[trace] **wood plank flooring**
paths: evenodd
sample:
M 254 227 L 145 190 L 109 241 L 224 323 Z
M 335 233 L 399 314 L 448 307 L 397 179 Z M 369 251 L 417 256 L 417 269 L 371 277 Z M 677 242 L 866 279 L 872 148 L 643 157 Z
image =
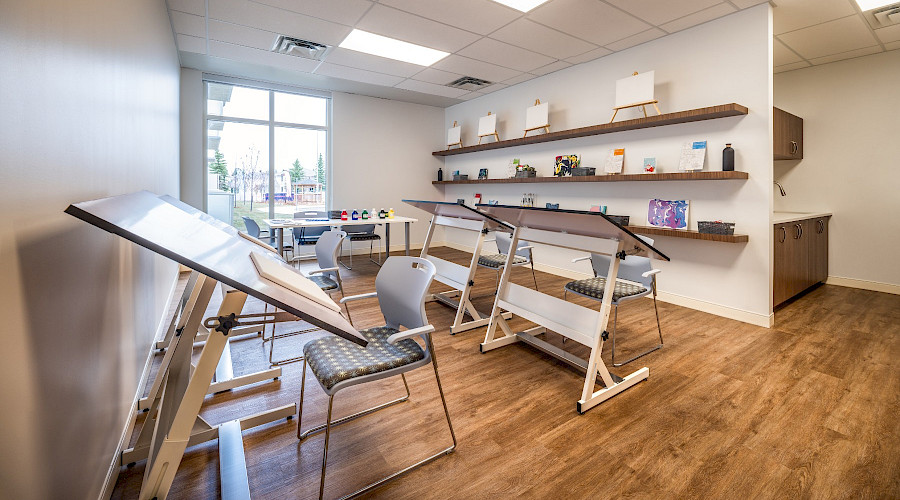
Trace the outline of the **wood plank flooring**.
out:
M 766 329 L 664 303 L 659 303 L 665 348 L 611 372 L 622 376 L 647 365 L 651 378 L 580 416 L 574 408 L 584 380 L 578 372 L 520 343 L 480 354 L 485 328 L 449 335 L 454 310 L 433 302 L 425 308 L 437 331 L 434 337 L 440 372 L 459 446 L 455 452 L 383 486 L 367 497 L 399 499 L 446 498 L 900 498 L 900 296 L 833 286 L 821 286 L 776 311 L 776 328 Z M 340 497 L 450 445 L 450 440 L 432 370 L 422 368 L 408 375 L 412 395 L 409 401 L 335 428 L 331 436 L 325 498 Z M 251 490 L 254 499 L 316 498 L 324 437 L 320 434 L 298 443 L 294 418 L 243 432 Z M 291 364 L 279 380 L 208 397 L 201 414 L 214 424 L 299 399 L 301 364 Z M 219 496 L 217 446 L 215 441 L 189 449 L 178 471 L 170 498 L 213 499 Z M 621 307 L 617 358 L 655 344 L 655 320 L 650 299 Z M 393 379 L 341 391 L 335 398 L 335 418 L 403 395 L 402 381 Z M 267 356 L 258 337 L 232 342 L 236 375 L 267 368 Z M 324 422 L 327 399 L 313 377 L 307 377 L 303 429 Z M 358 258 L 354 270 L 343 273 L 348 295 L 372 291 L 377 267 Z M 143 462 L 121 471 L 112 498 L 137 498 L 144 469 Z M 357 327 L 382 325 L 375 300 L 350 306 Z M 276 358 L 299 353 L 304 343 L 323 334 L 313 333 L 277 341 Z M 565 278 L 537 272 L 539 290 L 561 297 Z M 479 269 L 475 295 L 489 294 L 495 283 L 495 273 Z M 585 357 L 587 350 L 550 332 L 546 340 Z M 433 253 L 467 266 L 469 255 L 441 247 Z M 518 267 L 512 281 L 531 287 L 530 269 Z M 490 311 L 492 297 L 475 300 L 479 310 Z M 598 303 L 569 295 L 570 300 L 592 308 Z M 248 309 L 262 309 L 261 303 L 250 298 Z M 529 325 L 521 319 L 513 319 L 514 328 Z

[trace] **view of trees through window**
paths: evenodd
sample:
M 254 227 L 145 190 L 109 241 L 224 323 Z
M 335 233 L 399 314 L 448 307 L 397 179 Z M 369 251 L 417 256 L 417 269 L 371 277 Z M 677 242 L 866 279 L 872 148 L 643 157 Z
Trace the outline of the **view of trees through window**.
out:
M 263 231 L 267 227 L 262 221 L 267 218 L 291 218 L 296 212 L 326 211 L 328 121 L 327 98 L 288 93 L 207 81 L 207 213 L 242 230 L 247 229 L 243 217 L 250 217 Z

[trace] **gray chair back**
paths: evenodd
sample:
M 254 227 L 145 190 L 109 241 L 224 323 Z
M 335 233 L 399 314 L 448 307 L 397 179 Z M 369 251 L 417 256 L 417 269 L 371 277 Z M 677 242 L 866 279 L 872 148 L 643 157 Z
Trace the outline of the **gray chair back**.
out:
M 397 329 L 402 325 L 409 329 L 421 327 L 428 324 L 424 303 L 425 298 L 436 272 L 435 265 L 428 260 L 416 257 L 396 256 L 386 259 L 376 277 L 375 285 L 379 304 L 387 327 Z
M 370 234 L 374 233 L 375 229 L 375 224 L 367 224 L 365 225 L 346 225 L 341 227 L 341 229 L 349 234 Z
M 506 255 L 508 255 L 511 244 L 511 235 L 503 232 L 496 232 L 495 235 L 496 244 L 500 253 Z M 521 239 L 517 245 L 516 255 L 529 259 L 531 259 L 531 250 L 529 249 L 521 250 L 522 247 L 530 245 L 530 243 Z
M 258 239 L 261 231 L 259 226 L 256 221 L 251 218 L 247 216 L 242 216 L 248 234 L 253 237 Z
M 342 231 L 330 231 L 324 231 L 317 241 L 315 247 L 315 252 L 318 265 L 321 269 L 338 267 L 338 263 L 339 255 L 343 239 L 346 237 L 346 233 Z M 335 280 L 337 279 L 336 272 L 332 272 L 321 273 Z
M 330 228 L 326 226 L 322 226 L 320 227 L 298 227 L 292 228 L 292 231 L 294 239 L 299 242 L 303 240 L 312 240 L 319 236 Z M 328 219 L 328 213 L 324 211 L 307 211 L 305 212 L 296 212 L 292 215 L 294 219 Z
M 645 277 L 641 274 L 651 270 L 651 259 L 647 257 L 628 255 L 619 265 L 618 278 L 639 283 L 649 289 L 652 284 L 652 276 Z M 600 276 L 605 277 L 609 270 L 610 258 L 609 256 L 591 253 L 591 261 L 595 276 Z M 636 235 L 650 245 L 654 243 L 653 239 L 640 235 Z

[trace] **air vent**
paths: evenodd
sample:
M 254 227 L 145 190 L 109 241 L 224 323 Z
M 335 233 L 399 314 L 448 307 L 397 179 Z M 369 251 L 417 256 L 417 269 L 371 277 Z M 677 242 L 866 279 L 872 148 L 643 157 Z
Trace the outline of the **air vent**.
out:
M 863 14 L 870 26 L 875 30 L 891 26 L 900 25 L 900 3 L 896 3 L 891 5 L 863 12 Z
M 283 35 L 278 35 L 271 51 L 275 52 L 303 58 L 319 61 L 323 60 L 324 56 L 329 52 L 332 47 L 324 44 L 296 38 L 290 37 Z
M 486 86 L 491 85 L 492 82 L 468 76 L 465 76 L 446 84 L 446 86 L 465 90 L 477 90 Z

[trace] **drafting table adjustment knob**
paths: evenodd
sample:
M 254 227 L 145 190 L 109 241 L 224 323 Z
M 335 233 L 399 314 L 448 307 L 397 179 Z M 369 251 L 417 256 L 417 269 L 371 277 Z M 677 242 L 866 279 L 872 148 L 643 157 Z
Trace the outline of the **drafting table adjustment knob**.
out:
M 228 317 L 220 316 L 218 317 L 218 321 L 219 325 L 214 329 L 220 332 L 227 336 L 234 327 L 238 325 L 235 313 L 230 313 Z
M 609 332 L 605 330 L 604 330 L 601 335 L 601 337 L 603 341 L 607 341 L 609 338 Z
M 469 287 L 474 286 L 475 283 L 474 280 L 469 280 L 468 283 Z
M 184 327 L 182 326 L 183 327 L 178 327 L 175 331 L 175 335 L 181 337 L 179 336 L 183 333 Z M 160 349 L 161 352 L 164 349 Z
M 616 253 L 616 257 L 620 259 L 620 260 L 624 260 L 626 257 L 626 252 L 623 250 Z

